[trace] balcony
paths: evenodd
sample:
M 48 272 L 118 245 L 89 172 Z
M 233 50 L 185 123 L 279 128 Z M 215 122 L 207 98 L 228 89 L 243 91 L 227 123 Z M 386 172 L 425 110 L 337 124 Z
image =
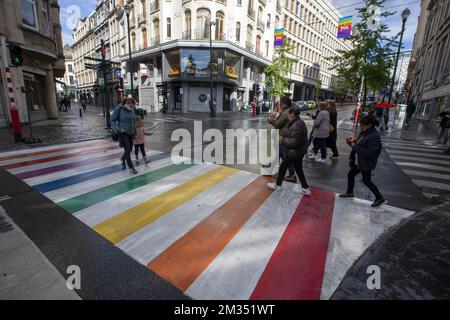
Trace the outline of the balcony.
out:
M 195 40 L 209 40 L 210 38 L 209 34 L 209 30 L 207 29 L 196 29 L 194 33 Z
M 150 12 L 153 13 L 159 10 L 160 9 L 160 5 L 159 0 L 157 0 L 153 1 L 150 5 Z
M 138 25 L 142 25 L 141 24 L 146 22 L 146 15 L 142 14 L 139 14 L 137 17 L 137 21 Z
M 254 47 L 251 41 L 246 41 L 245 45 L 246 49 L 247 49 L 251 51 L 255 50 L 254 49 Z
M 153 37 L 151 42 L 153 47 L 154 46 L 161 44 L 160 43 L 160 36 L 157 36 Z
M 264 28 L 265 26 L 264 22 L 260 19 L 258 19 L 257 26 L 258 29 L 264 32 Z
M 282 7 L 279 1 L 277 1 L 276 8 L 276 9 L 280 14 L 282 11 Z
M 182 35 L 182 39 L 187 40 L 191 40 L 192 38 L 192 31 L 190 30 L 188 31 L 183 31 Z
M 266 0 L 259 0 L 259 1 L 264 7 L 266 4 Z
M 254 9 L 249 7 L 248 10 L 248 15 L 251 19 L 255 20 L 255 14 L 256 16 L 255 11 Z

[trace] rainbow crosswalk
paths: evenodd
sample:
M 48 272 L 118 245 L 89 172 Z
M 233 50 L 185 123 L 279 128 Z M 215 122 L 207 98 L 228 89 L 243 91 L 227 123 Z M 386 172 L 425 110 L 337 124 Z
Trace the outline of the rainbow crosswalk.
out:
M 314 188 L 311 197 L 302 197 L 295 184 L 285 183 L 281 192 L 274 192 L 265 186 L 270 179 L 256 174 L 210 163 L 174 165 L 169 154 L 151 150 L 147 151 L 151 162 L 148 166 L 138 165 L 138 175 L 132 175 L 127 171 L 122 171 L 119 161 L 122 151 L 115 143 L 103 139 L 64 145 L 0 153 L 0 165 L 73 215 L 136 260 L 164 278 L 194 299 L 328 299 L 354 262 L 381 234 L 414 212 L 388 206 L 372 210 L 366 200 L 342 200 L 331 192 Z

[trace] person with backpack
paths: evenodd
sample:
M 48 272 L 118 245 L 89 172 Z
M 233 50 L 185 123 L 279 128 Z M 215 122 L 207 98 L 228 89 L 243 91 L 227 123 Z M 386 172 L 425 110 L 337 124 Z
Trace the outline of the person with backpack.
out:
M 135 102 L 133 98 L 127 98 L 122 102 L 125 104 L 119 104 L 114 110 L 111 116 L 111 122 L 113 133 L 117 134 L 120 145 L 124 150 L 124 154 L 121 158 L 122 170 L 126 170 L 126 163 L 131 173 L 137 174 L 137 172 L 133 165 L 131 158 L 131 154 L 133 145 L 133 140 L 136 135 L 136 118 L 134 110 L 135 106 Z
M 283 151 L 283 160 L 280 166 L 278 177 L 276 183 L 268 183 L 266 187 L 277 191 L 281 190 L 284 177 L 288 168 L 293 166 L 301 184 L 301 192 L 305 195 L 310 195 L 311 193 L 303 171 L 303 158 L 307 151 L 308 137 L 306 124 L 304 122 L 300 117 L 300 107 L 293 105 L 288 110 L 288 118 L 289 120 L 287 132 L 283 136 L 281 142 L 283 146 L 282 153 Z
M 362 175 L 362 180 L 363 182 L 375 196 L 375 200 L 371 206 L 374 207 L 378 207 L 386 202 L 386 201 L 375 184 L 371 180 L 372 172 L 376 167 L 378 158 L 381 152 L 382 146 L 380 136 L 376 129 L 378 122 L 373 116 L 365 116 L 360 120 L 361 132 L 356 140 L 352 138 L 347 138 L 346 140 L 348 145 L 351 146 L 352 150 L 350 154 L 350 170 L 348 173 L 348 183 L 346 193 L 338 195 L 342 198 L 353 198 L 354 196 L 353 191 L 355 183 L 355 178 L 360 172 Z

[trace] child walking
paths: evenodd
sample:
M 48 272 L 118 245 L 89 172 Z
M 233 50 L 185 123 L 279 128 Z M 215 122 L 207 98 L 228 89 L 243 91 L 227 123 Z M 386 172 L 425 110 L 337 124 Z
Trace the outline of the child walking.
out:
M 143 119 L 139 116 L 136 116 L 136 135 L 133 142 L 134 143 L 134 147 L 136 160 L 136 165 L 139 165 L 139 150 L 140 150 L 143 157 L 144 163 L 146 165 L 151 161 L 147 160 L 146 156 L 144 142 L 144 136 L 145 132 Z

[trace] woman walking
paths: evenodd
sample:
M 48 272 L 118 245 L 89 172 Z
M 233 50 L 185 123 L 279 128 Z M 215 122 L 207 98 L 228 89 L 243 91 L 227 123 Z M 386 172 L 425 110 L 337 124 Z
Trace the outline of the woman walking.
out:
M 347 142 L 352 148 L 350 155 L 350 170 L 348 174 L 348 179 L 347 192 L 338 196 L 342 198 L 353 198 L 354 196 L 353 192 L 355 183 L 355 178 L 357 174 L 361 173 L 363 182 L 375 196 L 375 200 L 371 206 L 374 207 L 378 207 L 387 201 L 385 200 L 376 186 L 371 180 L 372 171 L 375 169 L 382 147 L 380 137 L 376 129 L 378 122 L 373 116 L 365 116 L 360 120 L 361 128 L 361 132 L 356 140 L 352 138 L 347 138 Z
M 119 140 L 120 146 L 124 148 L 124 153 L 121 159 L 122 163 L 122 170 L 126 169 L 125 161 L 131 173 L 137 174 L 137 172 L 133 165 L 131 158 L 131 153 L 133 145 L 133 139 L 136 134 L 136 118 L 134 110 L 135 102 L 133 98 L 127 98 L 124 105 L 119 105 L 115 108 L 111 117 L 111 122 L 113 130 L 117 132 Z
M 318 162 L 324 163 L 326 160 L 327 151 L 326 148 L 326 140 L 329 136 L 329 131 L 330 117 L 329 113 L 327 109 L 327 103 L 323 101 L 319 103 L 319 109 L 320 111 L 317 116 L 314 122 L 313 127 L 314 132 L 313 133 L 314 140 L 313 141 L 314 148 L 313 149 L 313 154 L 308 159 L 314 160 Z M 319 149 L 321 153 L 319 157 L 318 153 Z
M 289 122 L 287 131 L 283 136 L 282 140 L 283 148 L 282 150 L 283 154 L 283 160 L 280 166 L 276 183 L 268 183 L 267 187 L 274 190 L 281 190 L 282 188 L 283 179 L 289 167 L 293 165 L 302 186 L 301 192 L 306 195 L 310 195 L 311 193 L 304 174 L 302 165 L 304 155 L 306 154 L 307 150 L 308 139 L 307 128 L 303 120 L 299 118 L 300 112 L 300 108 L 296 106 L 290 106 L 288 113 Z
M 329 128 L 330 134 L 326 141 L 326 145 L 331 148 L 332 152 L 332 157 L 330 158 L 335 159 L 339 157 L 339 155 L 336 143 L 337 141 L 337 112 L 336 105 L 335 101 L 330 101 L 328 105 L 328 110 L 330 118 L 330 126 Z

